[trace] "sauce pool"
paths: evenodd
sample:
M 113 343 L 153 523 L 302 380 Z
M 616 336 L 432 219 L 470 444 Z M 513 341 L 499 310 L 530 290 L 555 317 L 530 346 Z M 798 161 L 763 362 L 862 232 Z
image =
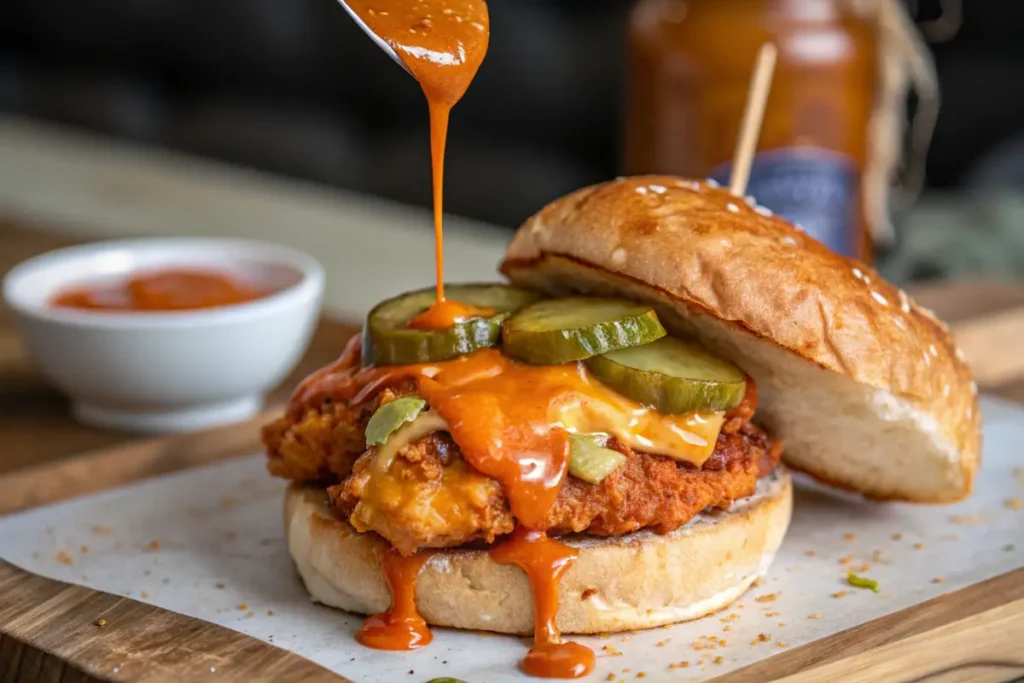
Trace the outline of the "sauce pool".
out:
M 270 293 L 257 289 L 226 274 L 204 270 L 180 269 L 165 269 L 134 274 L 125 280 L 82 285 L 59 292 L 50 302 L 53 307 L 105 311 L 170 312 L 214 308 L 244 303 L 265 297 Z

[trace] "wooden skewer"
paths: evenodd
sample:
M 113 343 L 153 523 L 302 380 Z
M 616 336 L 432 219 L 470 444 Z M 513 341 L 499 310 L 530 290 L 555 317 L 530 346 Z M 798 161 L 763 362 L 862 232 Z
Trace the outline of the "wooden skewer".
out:
M 749 88 L 746 105 L 734 154 L 730 182 L 730 190 L 733 195 L 741 196 L 745 193 L 760 133 L 777 57 L 777 50 L 773 43 L 765 43 L 759 51 Z

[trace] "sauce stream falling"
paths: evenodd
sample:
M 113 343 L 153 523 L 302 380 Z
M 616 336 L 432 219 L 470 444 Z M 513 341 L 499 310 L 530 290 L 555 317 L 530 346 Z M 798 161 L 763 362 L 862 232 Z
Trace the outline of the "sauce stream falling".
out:
M 521 664 L 522 671 L 533 676 L 547 678 L 576 678 L 586 675 L 595 667 L 595 656 L 592 650 L 580 644 L 562 641 L 556 622 L 559 603 L 558 587 L 561 576 L 577 559 L 578 551 L 537 531 L 531 531 L 519 525 L 509 538 L 489 551 L 492 559 L 499 564 L 514 564 L 525 572 L 530 582 L 534 605 L 534 644 Z
M 415 603 L 415 579 L 431 552 L 420 552 L 406 558 L 393 548 L 389 547 L 378 552 L 378 558 L 391 594 L 391 606 L 385 613 L 372 615 L 366 619 L 356 637 L 361 644 L 377 649 L 390 650 L 413 650 L 424 646 L 432 642 L 432 634 L 426 622 L 418 612 Z
M 427 99 L 430 122 L 435 239 L 435 256 L 437 297 L 430 310 L 416 319 L 419 329 L 443 329 L 468 316 L 464 307 L 453 302 L 447 302 L 444 295 L 443 232 L 443 194 L 444 160 L 449 119 L 452 107 L 462 98 L 485 56 L 489 41 L 489 14 L 484 0 L 346 0 L 349 6 L 375 34 L 389 44 L 421 87 Z

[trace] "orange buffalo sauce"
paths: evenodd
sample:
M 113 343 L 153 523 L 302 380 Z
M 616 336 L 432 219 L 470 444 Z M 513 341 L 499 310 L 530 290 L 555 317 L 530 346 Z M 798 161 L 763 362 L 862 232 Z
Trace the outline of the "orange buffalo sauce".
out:
M 300 412 L 329 398 L 357 405 L 368 400 L 384 388 L 406 379 L 416 382 L 416 392 L 444 419 L 465 460 L 476 470 L 500 482 L 519 525 L 515 534 L 490 550 L 494 561 L 519 565 L 530 579 L 535 605 L 536 644 L 522 665 L 525 672 L 538 676 L 571 677 L 583 675 L 593 667 L 593 653 L 583 646 L 560 641 L 556 624 L 559 578 L 575 559 L 576 551 L 544 535 L 548 512 L 568 471 L 569 432 L 607 433 L 646 452 L 666 451 L 699 467 L 711 455 L 724 418 L 721 413 L 665 415 L 617 394 L 592 377 L 581 362 L 544 367 L 516 363 L 496 349 L 486 349 L 442 363 L 359 368 L 360 339 L 351 340 L 339 362 L 314 374 L 297 389 L 291 408 Z M 405 575 L 406 587 L 391 586 L 395 595 L 411 593 L 415 574 Z
M 534 644 L 521 664 L 523 671 L 532 676 L 548 678 L 578 678 L 591 672 L 595 664 L 595 656 L 592 650 L 578 643 L 563 642 L 556 621 L 559 604 L 558 582 L 563 573 L 576 561 L 578 553 L 575 549 L 550 538 L 542 531 L 530 531 L 520 524 L 509 538 L 489 551 L 490 556 L 496 563 L 517 565 L 526 573 L 531 585 L 535 616 Z
M 432 634 L 425 621 L 416 609 L 414 588 L 416 577 L 431 553 L 422 551 L 406 558 L 393 548 L 389 547 L 377 553 L 378 558 L 391 594 L 391 606 L 385 613 L 370 616 L 366 619 L 356 637 L 361 644 L 377 649 L 390 650 L 413 650 L 424 646 L 432 642 Z
M 123 281 L 101 283 L 73 288 L 57 294 L 50 303 L 55 307 L 113 311 L 179 311 L 219 307 L 242 303 L 265 297 L 269 293 L 252 287 L 225 274 L 202 270 L 180 269 L 167 269 L 137 274 Z
M 418 318 L 420 329 L 443 329 L 468 316 L 462 306 L 446 302 L 444 294 L 443 253 L 443 185 L 444 157 L 450 111 L 465 93 L 486 54 L 489 41 L 489 14 L 484 0 L 346 0 L 349 6 L 373 32 L 391 46 L 411 74 L 419 83 L 427 99 L 430 123 L 433 189 L 437 299 L 429 312 Z

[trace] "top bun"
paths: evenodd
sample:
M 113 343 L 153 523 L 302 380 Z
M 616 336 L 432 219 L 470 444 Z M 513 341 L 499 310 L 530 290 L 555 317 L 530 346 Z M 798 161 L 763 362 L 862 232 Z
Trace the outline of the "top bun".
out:
M 760 398 L 757 418 L 783 441 L 786 462 L 826 482 L 880 499 L 943 503 L 968 496 L 979 461 L 980 419 L 976 385 L 946 326 L 866 265 L 839 256 L 788 222 L 714 184 L 667 176 L 638 176 L 587 187 L 555 201 L 525 222 L 513 239 L 500 270 L 513 281 L 554 294 L 587 293 L 628 297 L 653 303 L 668 330 L 696 338 L 709 348 L 739 364 L 758 382 Z

